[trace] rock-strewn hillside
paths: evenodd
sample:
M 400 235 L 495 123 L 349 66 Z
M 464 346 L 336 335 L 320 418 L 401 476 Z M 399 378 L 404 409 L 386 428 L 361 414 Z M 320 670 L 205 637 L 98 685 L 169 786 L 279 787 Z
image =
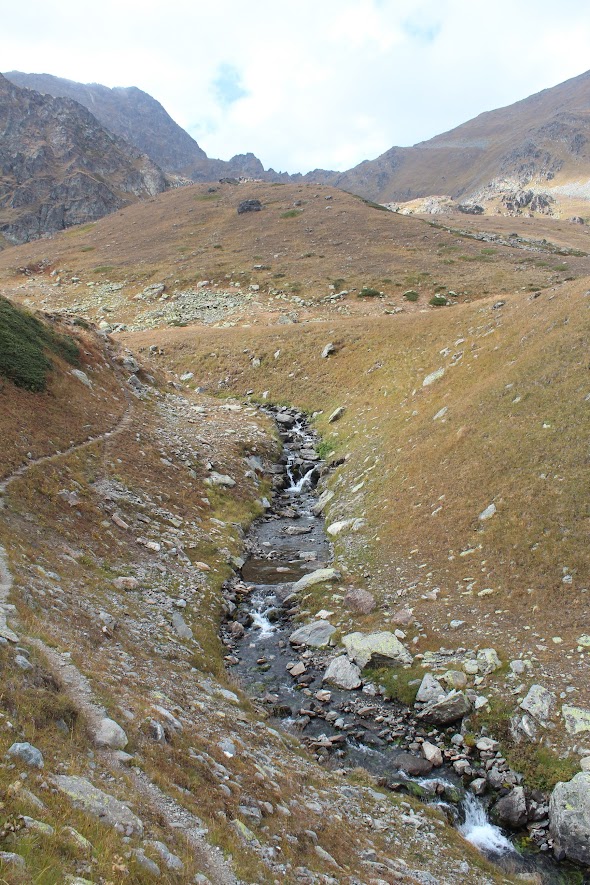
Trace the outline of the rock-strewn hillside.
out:
M 16 86 L 0 75 L 0 233 L 8 243 L 20 243 L 52 233 L 72 225 L 95 220 L 133 201 L 159 193 L 166 188 L 166 179 L 161 169 L 135 148 L 109 132 L 84 107 L 69 99 L 58 99 Z

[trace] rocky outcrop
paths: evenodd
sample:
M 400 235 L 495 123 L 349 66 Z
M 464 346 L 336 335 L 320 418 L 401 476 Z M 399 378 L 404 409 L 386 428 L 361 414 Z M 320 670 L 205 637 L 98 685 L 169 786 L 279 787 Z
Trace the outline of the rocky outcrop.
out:
M 16 86 L 0 75 L 0 220 L 0 232 L 9 243 L 20 243 L 56 232 L 72 225 L 96 220 L 128 203 L 157 194 L 168 186 L 162 170 L 135 148 L 106 130 L 85 108 L 70 99 L 58 99 Z

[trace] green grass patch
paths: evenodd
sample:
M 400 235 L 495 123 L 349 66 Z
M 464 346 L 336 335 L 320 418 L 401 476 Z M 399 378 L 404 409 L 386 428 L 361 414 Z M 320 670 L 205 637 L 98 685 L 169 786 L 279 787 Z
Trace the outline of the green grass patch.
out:
M 80 246 L 80 251 L 84 253 L 90 252 L 95 250 L 95 247 L 91 245 Z
M 512 735 L 510 721 L 514 711 L 512 706 L 503 699 L 491 697 L 489 701 L 489 709 L 485 712 L 479 712 L 474 718 L 474 732 L 479 733 L 484 725 L 493 737 L 500 742 L 502 751 L 510 767 L 523 775 L 527 787 L 549 793 L 558 782 L 570 780 L 579 770 L 577 762 L 569 757 L 561 758 L 552 750 L 542 745 L 523 741 L 516 743 Z
M 292 209 L 281 213 L 280 217 L 285 219 L 288 218 L 293 218 L 297 217 L 302 214 L 302 210 Z
M 378 290 L 372 287 L 364 286 L 358 293 L 357 297 L 361 298 L 370 297 L 381 297 L 382 293 Z
M 93 273 L 107 273 L 111 272 L 115 270 L 115 267 L 111 265 L 100 265 L 93 268 Z
M 365 674 L 377 684 L 384 686 L 387 699 L 399 701 L 407 706 L 413 706 L 419 686 L 425 673 L 421 666 L 416 665 L 408 668 L 393 668 L 385 667 L 368 669 Z
M 16 386 L 36 392 L 42 391 L 46 388 L 47 377 L 52 367 L 52 363 L 47 351 L 64 359 L 72 365 L 78 364 L 79 350 L 75 341 L 71 338 L 57 334 L 33 315 L 17 307 L 0 295 L 0 375 L 13 382 Z

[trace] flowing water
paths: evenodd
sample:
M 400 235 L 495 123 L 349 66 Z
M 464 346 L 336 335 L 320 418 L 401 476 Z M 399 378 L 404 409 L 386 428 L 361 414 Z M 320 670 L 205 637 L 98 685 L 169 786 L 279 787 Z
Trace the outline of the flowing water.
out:
M 383 739 L 383 715 L 396 718 L 399 735 L 407 734 L 414 722 L 412 712 L 395 702 L 387 702 L 369 693 L 330 688 L 329 714 L 313 697 L 322 687 L 322 664 L 331 653 L 312 651 L 297 653 L 287 641 L 297 625 L 291 620 L 299 602 L 292 597 L 292 584 L 307 573 L 330 565 L 333 551 L 324 531 L 323 520 L 311 512 L 317 498 L 314 491 L 320 472 L 314 451 L 315 439 L 299 415 L 290 429 L 281 428 L 286 458 L 283 487 L 274 495 L 273 506 L 265 518 L 256 523 L 248 538 L 249 556 L 242 569 L 242 581 L 252 588 L 238 607 L 237 618 L 245 627 L 244 636 L 233 644 L 237 661 L 234 672 L 251 695 L 266 704 L 284 727 L 299 734 L 323 764 L 335 767 L 363 767 L 391 788 L 405 790 L 441 807 L 465 838 L 509 873 L 534 872 L 540 882 L 555 885 L 590 882 L 590 876 L 567 864 L 557 864 L 548 853 L 520 854 L 506 833 L 489 821 L 484 801 L 465 790 L 461 779 L 448 764 L 422 776 L 407 776 L 397 763 L 407 753 Z M 306 674 L 294 681 L 286 665 L 300 660 L 306 665 Z M 368 717 L 363 708 L 372 710 Z

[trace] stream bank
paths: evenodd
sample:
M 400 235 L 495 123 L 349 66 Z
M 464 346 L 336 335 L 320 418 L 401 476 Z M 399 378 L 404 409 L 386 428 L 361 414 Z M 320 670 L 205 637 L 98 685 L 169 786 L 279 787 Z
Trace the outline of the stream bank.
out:
M 332 660 L 330 611 L 321 612 L 300 631 L 302 608 L 315 577 L 335 578 L 332 549 L 325 533 L 315 490 L 319 479 L 331 467 L 321 462 L 316 452 L 317 439 L 301 414 L 289 408 L 271 412 L 277 421 L 284 447 L 280 472 L 274 474 L 274 499 L 264 518 L 254 525 L 246 541 L 247 557 L 239 576 L 226 589 L 230 617 L 223 630 L 223 640 L 232 651 L 226 660 L 246 691 L 288 730 L 297 734 L 321 765 L 339 770 L 361 767 L 374 776 L 380 786 L 411 795 L 439 807 L 465 838 L 509 873 L 535 873 L 544 884 L 590 882 L 587 871 L 554 860 L 548 828 L 546 795 L 526 789 L 519 774 L 510 770 L 497 743 L 485 733 L 470 741 L 461 720 L 467 711 L 438 723 L 420 720 L 420 711 L 384 698 L 384 688 L 361 676 L 356 684 L 340 679 L 336 684 L 323 681 Z M 491 822 L 488 811 L 493 806 L 506 831 Z M 329 605 L 342 606 L 342 593 L 333 592 Z M 526 837 L 528 846 L 524 854 L 517 851 L 514 844 Z

